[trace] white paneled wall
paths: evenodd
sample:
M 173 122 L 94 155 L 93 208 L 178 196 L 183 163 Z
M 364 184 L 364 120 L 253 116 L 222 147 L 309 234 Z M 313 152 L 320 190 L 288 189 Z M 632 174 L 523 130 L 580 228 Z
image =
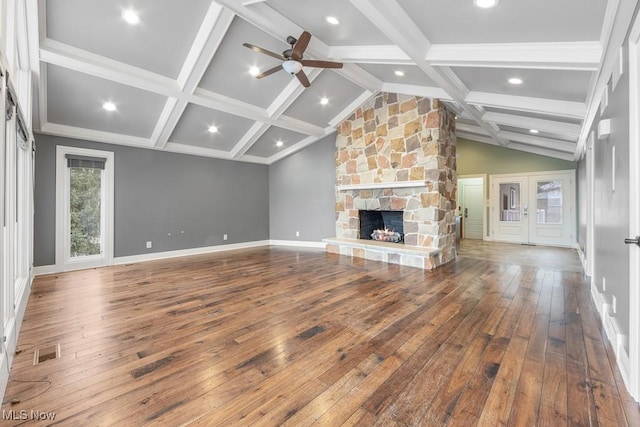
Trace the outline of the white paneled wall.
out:
M 10 368 L 16 348 L 18 335 L 30 291 L 33 275 L 33 180 L 34 146 L 31 128 L 31 71 L 27 51 L 26 0 L 5 0 L 0 8 L 0 71 L 1 75 L 0 94 L 0 195 L 0 223 L 2 230 L 0 238 L 0 311 L 2 344 L 0 348 L 0 394 L 4 395 Z

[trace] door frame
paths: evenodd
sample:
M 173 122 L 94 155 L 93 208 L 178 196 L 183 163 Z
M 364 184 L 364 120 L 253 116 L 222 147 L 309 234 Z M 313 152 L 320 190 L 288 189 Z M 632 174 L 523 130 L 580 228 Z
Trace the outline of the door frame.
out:
M 56 217 L 55 264 L 56 272 L 68 271 L 96 267 L 112 265 L 114 257 L 114 152 L 66 146 L 56 146 Z M 103 177 L 104 215 L 104 241 L 103 253 L 101 259 L 93 258 L 87 261 L 68 261 L 66 252 L 68 236 L 66 234 L 66 207 L 69 201 L 69 195 L 67 189 L 68 168 L 66 164 L 66 154 L 71 154 L 83 156 L 104 158 L 106 159 Z
M 640 120 L 638 116 L 640 112 L 640 17 L 636 17 L 629 38 L 629 174 L 629 237 L 640 236 L 640 173 L 637 168 L 640 161 Z M 636 401 L 640 401 L 640 312 L 640 289 L 637 285 L 640 281 L 640 247 L 629 245 L 629 302 L 630 306 L 629 345 L 629 376 L 628 387 L 630 393 Z
M 470 174 L 468 175 L 461 175 L 457 176 L 458 181 L 461 179 L 482 178 L 483 192 L 482 203 L 483 207 L 482 212 L 482 240 L 488 240 L 489 235 L 487 231 L 487 207 L 489 201 L 487 195 L 487 180 L 487 174 Z M 460 196 L 458 182 L 457 183 L 457 198 L 456 202 L 460 207 L 459 200 Z

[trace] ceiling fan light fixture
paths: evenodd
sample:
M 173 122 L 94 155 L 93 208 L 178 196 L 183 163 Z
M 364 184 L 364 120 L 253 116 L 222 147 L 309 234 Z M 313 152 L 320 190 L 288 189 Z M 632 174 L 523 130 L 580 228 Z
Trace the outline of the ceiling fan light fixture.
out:
M 253 66 L 249 68 L 249 74 L 254 77 L 260 74 L 260 70 L 257 66 Z
M 283 62 L 282 66 L 284 70 L 288 72 L 290 74 L 294 75 L 301 71 L 303 67 L 302 63 L 299 62 L 295 60 L 290 59 Z
M 474 0 L 474 4 L 478 7 L 483 8 L 491 8 L 497 6 L 499 2 L 499 0 Z

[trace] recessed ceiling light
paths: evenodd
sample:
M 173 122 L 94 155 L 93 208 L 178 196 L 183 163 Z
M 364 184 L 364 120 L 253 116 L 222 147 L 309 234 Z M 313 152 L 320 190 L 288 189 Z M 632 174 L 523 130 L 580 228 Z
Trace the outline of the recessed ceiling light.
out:
M 529 132 L 533 134 L 537 134 L 540 132 L 536 129 L 530 129 L 530 131 Z
M 279 140 L 276 143 L 276 147 L 282 147 L 284 145 L 283 141 Z
M 255 77 L 256 76 L 259 74 L 260 74 L 260 69 L 256 66 L 252 66 L 251 68 L 250 66 L 249 73 L 250 75 Z
M 327 105 L 329 101 L 330 100 L 326 97 L 322 97 L 320 101 L 320 104 L 323 105 Z
M 395 75 L 401 77 L 405 75 L 405 73 L 401 70 L 397 70 L 393 73 L 395 73 Z
M 212 125 L 208 128 L 208 130 L 210 133 L 214 133 L 218 132 L 218 128 L 216 126 Z
M 138 24 L 140 22 L 140 18 L 138 14 L 138 13 L 131 9 L 126 9 L 122 12 L 121 16 L 123 20 L 129 24 L 134 25 Z
M 499 0 L 474 0 L 474 4 L 478 7 L 483 8 L 491 8 L 497 6 Z
M 325 18 L 328 23 L 332 25 L 339 25 L 340 22 L 336 17 L 332 16 L 328 16 Z
M 519 85 L 523 83 L 523 81 L 521 78 L 513 77 L 514 78 L 509 78 L 508 81 L 511 84 L 515 85 Z
M 117 108 L 115 104 L 111 102 L 105 102 L 102 106 L 102 108 L 108 111 L 115 111 Z

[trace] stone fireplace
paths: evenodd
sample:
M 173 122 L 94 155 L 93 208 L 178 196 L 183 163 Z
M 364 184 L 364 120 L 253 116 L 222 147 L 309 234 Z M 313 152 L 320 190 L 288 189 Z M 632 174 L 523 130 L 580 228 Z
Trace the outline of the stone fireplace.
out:
M 359 219 L 360 227 L 359 238 L 365 240 L 389 241 L 393 243 L 404 243 L 404 224 L 402 211 L 380 210 L 359 210 Z
M 455 259 L 456 156 L 454 115 L 439 100 L 391 93 L 380 93 L 366 102 L 339 126 L 336 144 L 336 239 L 326 239 L 328 251 L 353 256 L 430 269 Z M 360 211 L 393 211 L 401 213 L 404 246 L 383 241 L 364 240 Z

